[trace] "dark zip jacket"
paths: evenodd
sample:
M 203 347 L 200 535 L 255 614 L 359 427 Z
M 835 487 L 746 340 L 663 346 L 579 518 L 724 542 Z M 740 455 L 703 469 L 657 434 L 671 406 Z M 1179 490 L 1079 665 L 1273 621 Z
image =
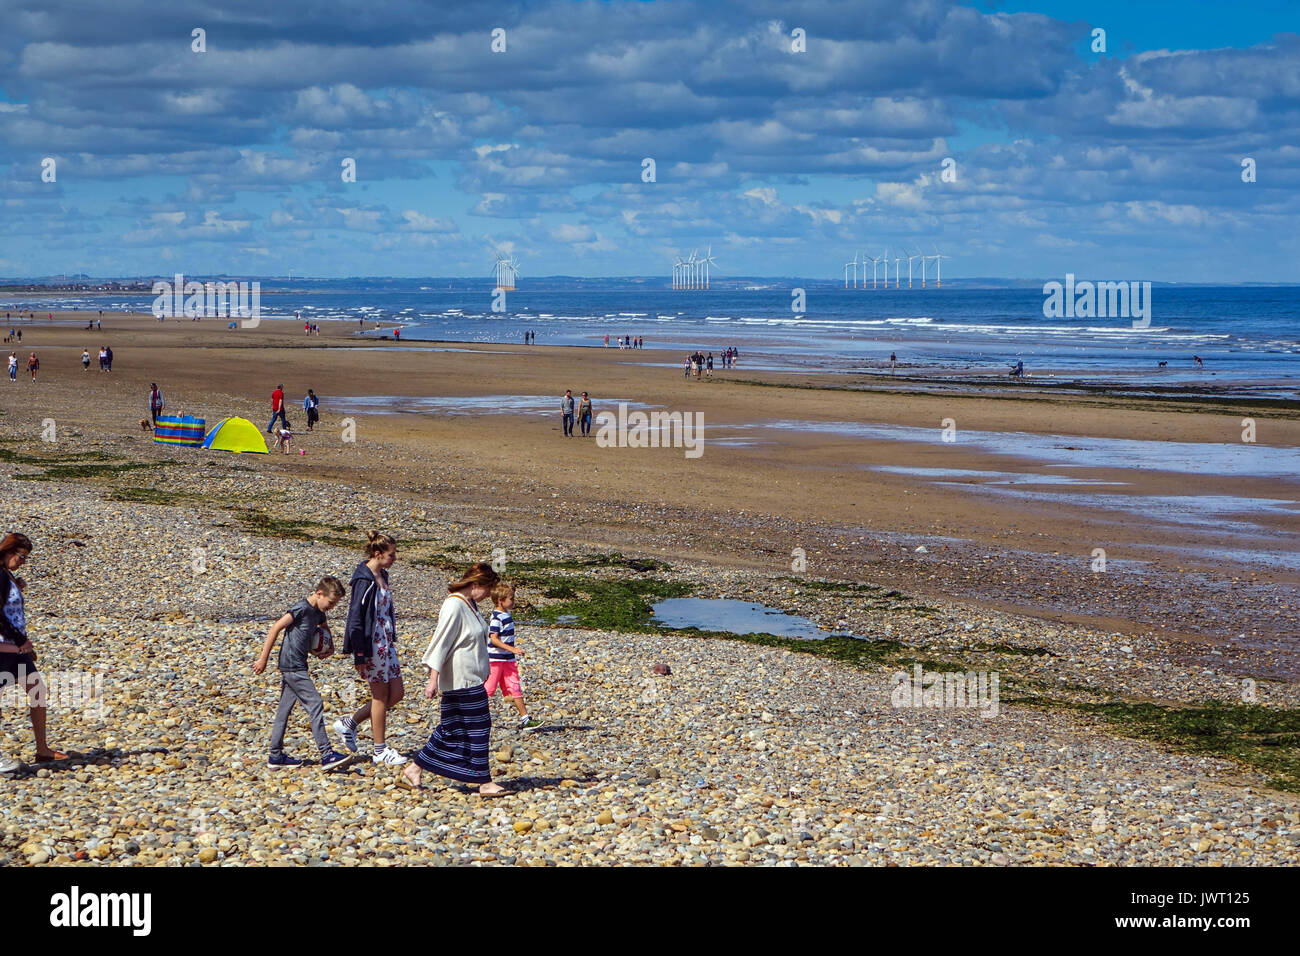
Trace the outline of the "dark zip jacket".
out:
M 378 582 L 365 562 L 361 562 L 355 570 L 350 583 L 351 596 L 346 626 L 343 653 L 354 655 L 354 664 L 360 665 L 364 659 L 373 656 L 372 639 L 375 621 L 377 596 L 376 591 Z M 395 614 L 390 614 L 390 620 L 396 635 Z M 384 585 L 388 584 L 387 573 L 381 570 Z

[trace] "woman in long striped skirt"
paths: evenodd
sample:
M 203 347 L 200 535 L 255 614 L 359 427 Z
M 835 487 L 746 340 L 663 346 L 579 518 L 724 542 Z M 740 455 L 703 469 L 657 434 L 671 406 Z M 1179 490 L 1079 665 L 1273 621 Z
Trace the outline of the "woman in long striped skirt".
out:
M 441 721 L 425 745 L 403 769 L 397 783 L 410 789 L 420 789 L 423 769 L 454 780 L 480 784 L 479 794 L 488 797 L 511 793 L 491 780 L 489 759 L 491 719 L 488 699 L 483 686 L 491 671 L 487 648 L 487 626 L 478 611 L 477 602 L 486 598 L 499 578 L 490 565 L 482 563 L 474 565 L 458 580 L 449 584 L 450 594 L 440 608 L 436 631 L 421 661 L 431 670 L 424 697 L 431 700 L 441 692 Z

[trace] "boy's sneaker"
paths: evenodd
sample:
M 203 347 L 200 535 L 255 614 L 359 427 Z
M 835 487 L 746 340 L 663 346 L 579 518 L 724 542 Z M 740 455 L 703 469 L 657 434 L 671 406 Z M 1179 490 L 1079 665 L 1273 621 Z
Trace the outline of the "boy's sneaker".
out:
M 354 725 L 350 727 L 343 719 L 339 719 L 334 722 L 333 727 L 334 731 L 340 735 L 346 749 L 355 754 L 358 750 L 358 742 L 357 729 Z
M 535 728 L 541 726 L 541 722 L 535 718 L 526 715 L 519 720 L 517 727 L 518 730 L 526 730 Z
M 303 766 L 301 761 L 287 754 L 282 753 L 278 754 L 271 754 L 268 758 L 267 764 L 269 768 L 276 769 L 294 768 Z
M 387 747 L 383 750 L 374 752 L 373 763 L 394 766 L 401 765 L 407 762 L 407 758 L 397 751 L 392 747 Z
M 321 755 L 320 760 L 322 768 L 327 771 L 331 770 L 343 764 L 352 759 L 350 756 L 332 750 Z

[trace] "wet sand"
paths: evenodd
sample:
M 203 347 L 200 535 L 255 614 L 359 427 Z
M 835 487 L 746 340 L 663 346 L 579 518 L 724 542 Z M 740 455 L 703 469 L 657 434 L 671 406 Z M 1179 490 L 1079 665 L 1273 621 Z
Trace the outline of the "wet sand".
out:
M 38 383 L 3 384 L 4 432 L 33 437 L 47 418 L 78 431 L 121 436 L 123 454 L 153 459 L 194 453 L 155 445 L 139 429 L 151 380 L 160 383 L 171 411 L 217 420 L 235 413 L 266 427 L 271 389 L 283 382 L 297 443 L 308 455 L 252 457 L 245 464 L 452 505 L 508 537 L 544 537 L 613 550 L 789 573 L 801 550 L 810 576 L 870 581 L 1049 619 L 1182 641 L 1189 659 L 1213 653 L 1219 666 L 1287 677 L 1296 676 L 1296 626 L 1300 621 L 1300 543 L 1293 532 L 1297 482 L 1286 463 L 1300 445 L 1297 406 L 1283 403 L 1233 404 L 1211 397 L 1028 393 L 1011 385 L 1004 391 L 929 392 L 873 376 L 749 370 L 743 364 L 705 381 L 683 380 L 676 352 L 358 340 L 353 323 L 323 323 L 321 336 L 304 336 L 300 323 L 264 321 L 258 329 L 227 330 L 220 318 L 197 322 L 105 315 L 103 332 L 84 332 L 85 312 L 23 326 L 20 368 L 32 350 L 42 359 Z M 689 459 L 681 448 L 612 448 L 560 433 L 559 398 L 565 388 L 591 391 L 597 412 L 610 411 L 607 396 L 704 416 L 703 454 Z M 322 423 L 308 435 L 300 400 L 309 386 L 322 397 Z M 538 408 L 494 408 L 491 396 L 538 396 Z M 101 375 L 93 358 L 102 343 L 115 349 L 114 372 Z M 404 412 L 426 397 L 467 399 L 450 407 Z M 1242 443 L 1243 418 L 1255 419 L 1256 443 Z M 918 431 L 851 433 L 862 424 Z M 1217 447 L 1130 445 L 1121 442 L 1206 443 Z M 1095 439 L 1110 440 L 1103 460 L 1087 446 Z M 1066 436 L 1039 446 L 1016 435 Z M 355 420 L 355 442 L 345 441 L 344 417 Z M 91 372 L 80 369 L 81 349 L 92 352 Z M 946 419 L 955 430 L 952 443 L 942 440 Z

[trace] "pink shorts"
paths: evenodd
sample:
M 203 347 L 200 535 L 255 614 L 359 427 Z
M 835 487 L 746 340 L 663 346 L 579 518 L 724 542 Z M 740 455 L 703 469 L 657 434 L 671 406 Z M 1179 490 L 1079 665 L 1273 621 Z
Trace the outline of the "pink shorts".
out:
M 505 698 L 523 698 L 520 678 L 516 661 L 490 661 L 490 676 L 485 683 L 484 688 L 488 697 L 493 697 L 499 685 Z

